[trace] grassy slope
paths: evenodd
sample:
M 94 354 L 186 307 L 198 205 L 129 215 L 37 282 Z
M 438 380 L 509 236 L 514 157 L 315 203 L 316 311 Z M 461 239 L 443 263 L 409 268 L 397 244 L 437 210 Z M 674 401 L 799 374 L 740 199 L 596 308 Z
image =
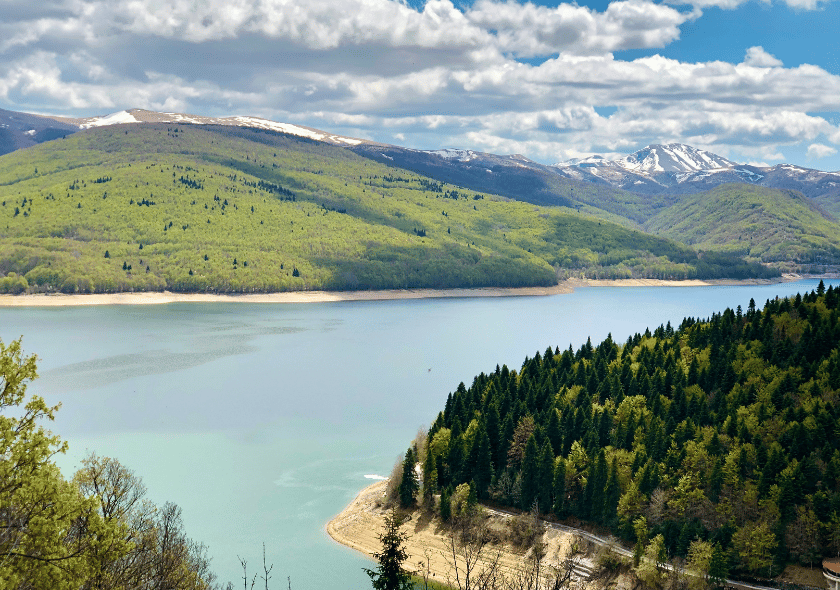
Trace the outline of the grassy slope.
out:
M 662 211 L 643 225 L 646 231 L 706 249 L 731 250 L 765 262 L 793 261 L 799 263 L 840 264 L 840 225 L 837 220 L 821 211 L 798 192 L 738 184 L 729 184 L 720 186 L 708 192 L 687 196 L 677 204 Z
M 619 277 L 633 271 L 693 277 L 697 260 L 692 249 L 557 208 L 545 209 L 492 196 L 459 190 L 460 199 L 445 198 L 455 187 L 431 183 L 419 175 L 383 166 L 343 149 L 274 133 L 240 129 L 145 124 L 94 129 L 0 157 L 0 273 L 0 290 L 57 290 L 73 292 L 174 289 L 188 291 L 260 292 L 322 288 L 339 289 L 548 285 L 556 281 L 554 266 L 618 269 Z

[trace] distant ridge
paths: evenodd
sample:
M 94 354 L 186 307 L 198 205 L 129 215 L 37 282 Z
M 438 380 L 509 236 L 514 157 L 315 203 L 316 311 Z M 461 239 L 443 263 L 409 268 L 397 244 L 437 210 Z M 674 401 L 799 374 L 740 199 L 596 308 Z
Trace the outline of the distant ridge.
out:
M 840 172 L 825 172 L 784 163 L 773 166 L 756 166 L 737 163 L 716 154 L 679 143 L 653 144 L 619 159 L 609 160 L 599 155 L 558 163 L 552 166 L 562 177 L 575 180 L 610 186 L 640 194 L 693 194 L 713 189 L 723 184 L 740 183 L 779 189 L 797 190 L 836 217 L 840 217 Z
M 56 117 L 55 120 L 83 129 L 111 125 L 137 123 L 172 123 L 206 125 L 220 125 L 262 129 L 276 131 L 337 145 L 349 146 L 357 145 L 366 141 L 361 139 L 346 137 L 303 126 L 286 123 L 281 123 L 258 117 L 245 116 L 212 117 L 189 114 L 151 111 L 142 109 L 130 109 L 101 116 L 97 116 L 85 118 L 70 118 Z
M 49 117 L 11 111 L 0 109 L 0 155 L 23 149 L 78 131 L 78 127 Z
M 105 115 L 82 118 L 51 117 L 0 110 L 0 155 L 78 131 L 112 125 L 148 123 L 164 123 L 251 128 L 283 133 L 350 149 L 358 154 L 390 166 L 399 167 L 474 190 L 485 191 L 540 205 L 567 206 L 599 215 L 606 213 L 620 216 L 611 220 L 638 228 L 659 211 L 676 203 L 685 195 L 692 195 L 712 190 L 724 184 L 743 184 L 767 188 L 799 191 L 835 218 L 840 218 L 840 172 L 825 172 L 789 164 L 779 164 L 771 167 L 739 164 L 712 152 L 679 143 L 653 144 L 618 159 L 610 160 L 600 155 L 549 165 L 540 164 L 518 154 L 502 155 L 457 148 L 419 150 L 336 134 L 309 127 L 251 116 L 212 117 L 180 113 L 167 113 L 138 109 L 130 109 Z

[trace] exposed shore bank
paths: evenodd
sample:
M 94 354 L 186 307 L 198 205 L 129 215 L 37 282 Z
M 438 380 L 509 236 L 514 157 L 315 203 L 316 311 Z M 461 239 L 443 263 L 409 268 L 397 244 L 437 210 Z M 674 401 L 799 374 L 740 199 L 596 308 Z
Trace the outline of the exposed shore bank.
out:
M 675 281 L 655 279 L 620 279 L 614 280 L 592 279 L 568 279 L 550 287 L 451 289 L 422 289 L 355 291 L 310 291 L 257 294 L 231 294 L 152 292 L 133 292 L 94 294 L 44 294 L 0 295 L 0 307 L 46 307 L 112 305 L 148 305 L 178 303 L 315 303 L 347 301 L 366 301 L 412 299 L 484 297 L 543 296 L 572 293 L 576 288 L 597 287 L 647 287 L 658 286 L 695 287 L 721 285 L 758 285 L 797 281 L 807 277 L 787 274 L 777 279 L 715 280 L 685 280 Z
M 349 505 L 326 525 L 326 531 L 333 540 L 362 553 L 372 560 L 374 553 L 382 549 L 378 536 L 383 530 L 387 511 L 382 505 L 387 484 L 386 480 L 377 482 L 363 489 Z M 430 519 L 417 511 L 401 529 L 410 536 L 404 547 L 409 556 L 404 567 L 422 577 L 456 587 L 448 531 L 437 518 Z M 576 573 L 592 574 L 596 569 L 597 546 L 586 538 L 587 533 L 576 534 L 548 526 L 542 539 L 546 549 L 544 564 L 549 569 L 558 566 L 574 545 L 578 548 Z M 530 555 L 507 543 L 491 544 L 474 572 L 487 566 L 498 555 L 501 573 L 505 576 L 522 569 Z M 579 590 L 631 590 L 638 586 L 638 580 L 625 569 L 622 573 L 583 581 L 578 578 L 573 586 Z M 777 580 L 817 588 L 824 587 L 825 581 L 819 566 L 808 568 L 796 565 L 789 565 Z M 488 527 L 505 537 L 507 515 L 491 509 Z M 773 590 L 766 587 L 752 585 L 729 580 L 730 586 L 747 590 Z M 625 556 L 630 554 L 624 549 Z
M 326 531 L 334 541 L 363 553 L 372 559 L 372 554 L 383 549 L 378 537 L 382 532 L 387 511 L 381 504 L 388 481 L 381 481 L 364 488 L 346 508 L 326 525 Z M 409 556 L 404 566 L 421 577 L 425 574 L 430 580 L 454 585 L 455 575 L 448 531 L 437 518 L 430 518 L 416 511 L 411 519 L 401 529 L 410 536 L 404 547 Z M 500 571 L 507 575 L 522 571 L 529 554 L 507 543 L 491 544 L 484 552 L 476 571 L 488 566 L 498 556 Z M 549 528 L 542 539 L 547 545 L 543 566 L 559 565 L 573 544 L 581 541 L 574 535 Z M 489 518 L 489 527 L 504 537 L 506 516 L 494 515 Z M 591 563 L 590 559 L 584 557 L 585 563 Z M 620 583 L 617 590 L 625 590 Z

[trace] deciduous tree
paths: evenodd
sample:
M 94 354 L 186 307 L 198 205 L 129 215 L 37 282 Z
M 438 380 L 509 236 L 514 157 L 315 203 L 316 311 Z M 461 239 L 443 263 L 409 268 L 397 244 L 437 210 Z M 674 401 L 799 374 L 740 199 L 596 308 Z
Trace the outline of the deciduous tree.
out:
M 6 346 L 0 341 L 0 467 L 0 580 L 5 588 L 15 589 L 80 587 L 91 574 L 90 551 L 95 539 L 105 544 L 113 541 L 114 531 L 99 516 L 96 497 L 85 498 L 74 485 L 64 479 L 53 461 L 54 455 L 65 451 L 66 445 L 39 424 L 44 420 L 52 420 L 59 406 L 49 407 L 39 396 L 26 397 L 27 384 L 37 376 L 35 355 L 24 357 L 19 340 Z

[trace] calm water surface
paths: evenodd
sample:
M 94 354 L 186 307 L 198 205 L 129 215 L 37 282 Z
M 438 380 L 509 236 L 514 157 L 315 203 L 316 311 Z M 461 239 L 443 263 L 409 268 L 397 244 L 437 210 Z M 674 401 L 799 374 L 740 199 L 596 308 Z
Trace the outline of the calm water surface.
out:
M 39 355 L 39 378 L 29 390 L 63 405 L 52 428 L 71 444 L 69 454 L 59 462 L 69 477 L 88 450 L 114 457 L 143 477 L 151 500 L 180 504 L 188 535 L 209 545 L 213 568 L 223 582 L 242 580 L 238 556 L 248 559 L 254 573 L 265 541 L 269 563 L 275 563 L 271 588 L 285 588 L 288 575 L 294 590 L 370 588 L 369 580 L 360 569 L 370 564 L 358 554 L 331 541 L 323 527 L 375 475 L 387 475 L 421 425 L 428 425 L 461 380 L 469 385 L 476 373 L 493 371 L 497 363 L 518 369 L 525 357 L 553 346 L 578 348 L 589 336 L 596 345 L 610 332 L 617 341 L 669 321 L 677 326 L 685 316 L 702 317 L 755 300 L 760 307 L 766 299 L 815 289 L 818 280 L 776 285 L 724 287 L 587 288 L 568 295 L 541 297 L 479 298 L 309 304 L 183 304 L 81 308 L 0 309 L 0 338 L 7 342 L 23 334 L 25 351 Z

